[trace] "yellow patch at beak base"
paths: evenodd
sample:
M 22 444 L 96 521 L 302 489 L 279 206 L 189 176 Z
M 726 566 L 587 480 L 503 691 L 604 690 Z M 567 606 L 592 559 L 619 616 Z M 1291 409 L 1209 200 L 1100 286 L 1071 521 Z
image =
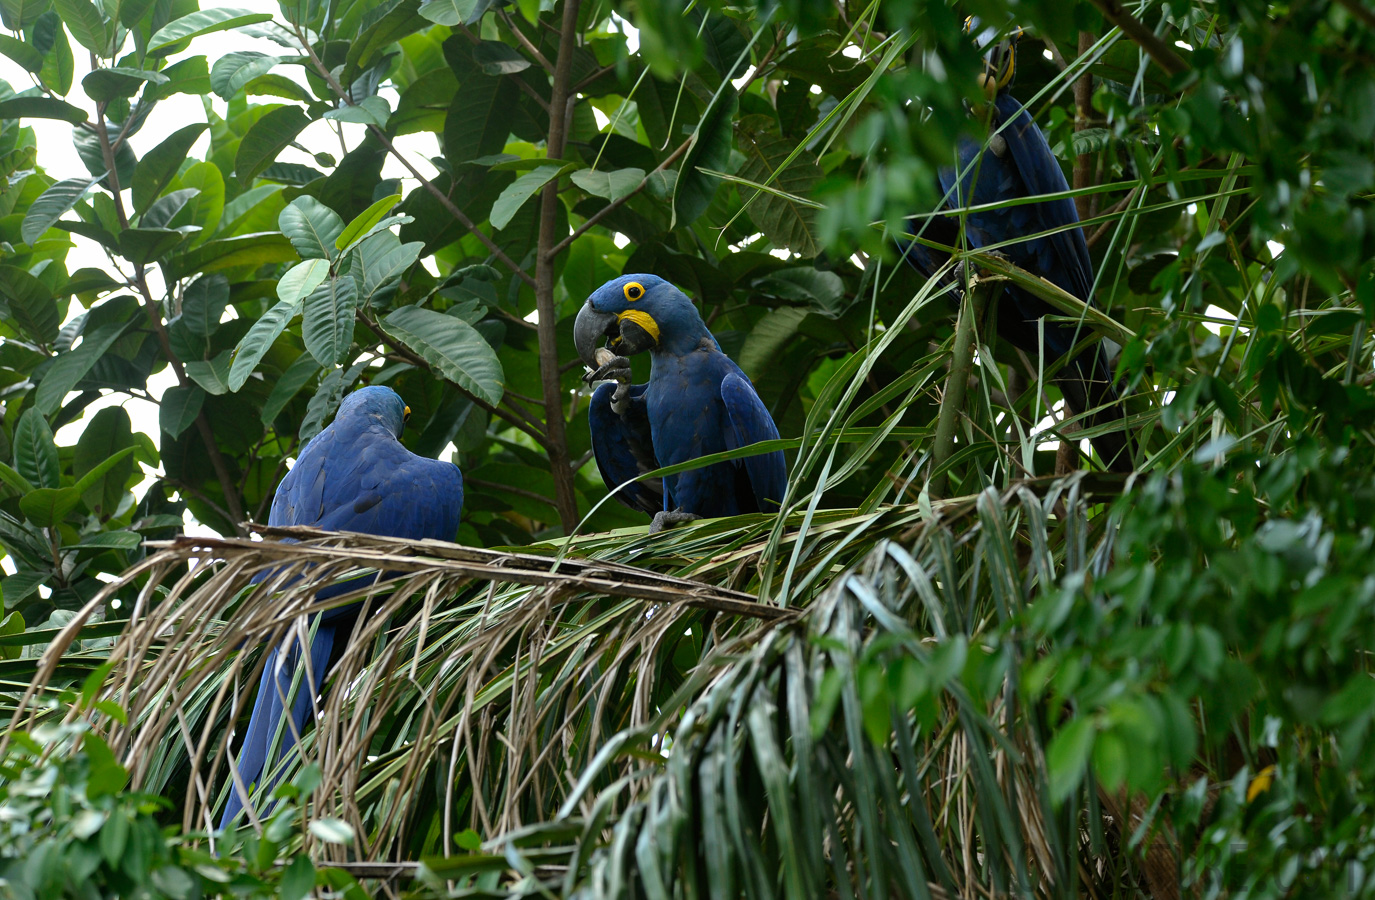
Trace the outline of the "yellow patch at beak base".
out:
M 641 310 L 629 310 L 617 314 L 618 322 L 628 319 L 638 325 L 651 335 L 656 345 L 660 342 L 660 329 L 656 320 L 649 314 Z

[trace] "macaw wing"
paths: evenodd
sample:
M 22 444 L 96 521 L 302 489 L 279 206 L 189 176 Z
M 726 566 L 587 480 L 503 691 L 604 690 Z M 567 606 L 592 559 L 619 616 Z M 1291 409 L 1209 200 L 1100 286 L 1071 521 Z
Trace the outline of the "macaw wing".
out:
M 725 436 L 727 449 L 732 450 L 762 441 L 779 439 L 779 433 L 773 419 L 749 381 L 742 373 L 731 372 L 722 379 L 720 391 L 731 425 Z M 748 477 L 759 511 L 776 511 L 780 506 L 786 490 L 786 464 L 781 450 L 737 460 L 737 465 L 742 465 Z
M 999 132 L 1006 142 L 1009 154 L 1030 196 L 1067 192 L 1070 188 L 1058 161 L 1052 153 L 1043 133 L 1016 99 L 1004 93 L 995 101 L 1002 121 L 1012 120 L 1012 124 Z M 1062 272 L 1049 271 L 1038 273 L 1062 286 L 1083 301 L 1092 302 L 1093 267 L 1082 228 L 1074 226 L 1047 236 L 1055 253 L 1055 262 Z M 1043 229 L 1080 224 L 1074 200 L 1066 196 L 1036 204 Z
M 634 385 L 630 389 L 626 412 L 618 415 L 610 406 L 616 385 L 607 382 L 596 389 L 589 404 L 589 420 L 594 456 L 603 479 L 610 490 L 660 467 L 653 449 L 651 428 L 643 395 L 649 385 Z M 661 479 L 656 478 L 630 484 L 617 492 L 614 497 L 625 506 L 653 515 L 664 509 L 664 487 Z

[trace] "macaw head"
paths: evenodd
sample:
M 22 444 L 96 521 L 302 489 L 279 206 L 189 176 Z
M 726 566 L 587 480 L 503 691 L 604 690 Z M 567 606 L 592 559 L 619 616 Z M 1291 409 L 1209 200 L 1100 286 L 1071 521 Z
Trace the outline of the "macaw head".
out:
M 1016 70 L 1016 46 L 1025 33 L 1021 27 L 1012 25 L 1004 29 L 984 25 L 977 17 L 971 16 L 965 19 L 964 32 L 973 36 L 976 47 L 984 52 L 984 71 L 980 76 L 980 85 L 987 99 L 992 100 L 1001 91 L 1009 89 L 1013 82 Z
M 629 274 L 609 281 L 593 292 L 577 315 L 574 326 L 574 343 L 579 356 L 586 364 L 596 369 L 595 351 L 600 340 L 608 337 L 607 347 L 617 355 L 627 356 L 655 349 L 683 352 L 692 350 L 703 337 L 710 336 L 692 301 L 672 284 L 652 274 Z
M 382 386 L 366 386 L 347 395 L 341 403 L 337 418 L 360 416 L 378 418 L 389 431 L 399 438 L 410 415 L 410 410 L 399 395 L 390 388 Z

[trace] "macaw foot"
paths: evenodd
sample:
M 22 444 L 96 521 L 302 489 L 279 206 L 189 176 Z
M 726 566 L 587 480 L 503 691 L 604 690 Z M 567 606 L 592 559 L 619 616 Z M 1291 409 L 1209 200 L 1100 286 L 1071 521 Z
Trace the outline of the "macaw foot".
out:
M 598 348 L 595 355 L 599 366 L 594 370 L 590 370 L 583 376 L 586 383 L 591 384 L 601 381 L 615 381 L 617 386 L 611 400 L 611 409 L 618 415 L 623 415 L 627 412 L 632 373 L 630 361 L 625 357 L 616 355 L 604 348 Z
M 672 526 L 700 519 L 700 515 L 685 512 L 680 509 L 671 511 L 661 511 L 655 514 L 648 531 L 649 534 L 656 534 Z

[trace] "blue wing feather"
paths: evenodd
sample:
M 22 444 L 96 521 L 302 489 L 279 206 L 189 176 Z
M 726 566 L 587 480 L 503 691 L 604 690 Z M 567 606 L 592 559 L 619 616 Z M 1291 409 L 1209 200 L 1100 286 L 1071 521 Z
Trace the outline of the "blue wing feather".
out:
M 589 420 L 594 458 L 609 490 L 660 467 L 653 449 L 652 437 L 644 396 L 647 385 L 635 385 L 630 388 L 628 405 L 625 415 L 618 415 L 610 406 L 616 385 L 609 383 L 600 386 L 594 393 L 589 406 Z M 664 507 L 664 486 L 658 478 L 630 485 L 616 493 L 617 500 L 626 506 L 652 515 Z
M 779 439 L 779 432 L 767 409 L 743 373 L 730 373 L 721 381 L 721 394 L 731 426 L 726 435 L 726 447 L 731 450 L 766 440 Z M 757 508 L 761 511 L 770 512 L 779 510 L 786 488 L 786 465 L 782 451 L 774 451 L 769 453 L 748 457 L 738 462 L 747 474 Z
M 462 476 L 456 465 L 413 455 L 373 418 L 338 419 L 308 443 L 276 492 L 268 524 L 279 526 L 307 525 L 333 531 L 349 531 L 401 538 L 453 540 L 457 530 L 463 502 Z M 286 693 L 301 658 L 299 643 L 292 637 L 270 650 L 237 764 L 245 786 L 258 783 L 271 767 L 272 740 L 285 713 L 281 695 Z M 359 609 L 357 603 L 322 614 L 309 650 L 312 678 L 323 680 L 338 632 L 352 624 L 347 617 Z M 288 752 L 309 720 L 318 685 L 313 690 L 303 681 L 291 708 L 293 728 L 287 728 L 283 746 Z M 221 828 L 227 827 L 242 809 L 242 799 L 234 789 L 221 816 Z M 321 590 L 316 596 L 323 600 L 363 586 L 365 579 L 355 579 Z

